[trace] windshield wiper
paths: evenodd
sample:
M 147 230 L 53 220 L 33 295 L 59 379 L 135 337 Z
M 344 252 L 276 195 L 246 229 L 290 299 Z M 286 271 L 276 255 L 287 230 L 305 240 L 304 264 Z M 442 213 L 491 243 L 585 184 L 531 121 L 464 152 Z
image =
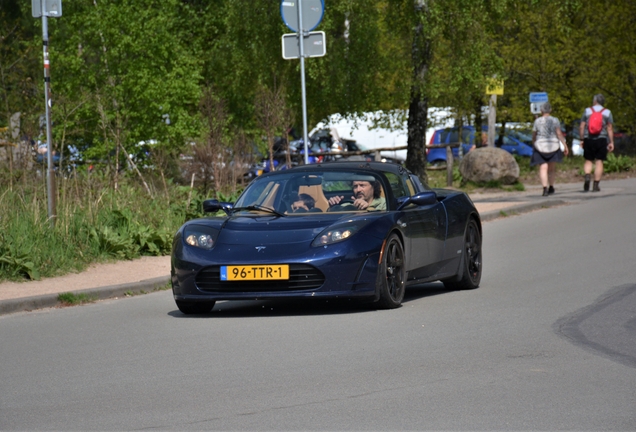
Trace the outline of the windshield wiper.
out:
M 252 211 L 261 211 L 277 215 L 282 217 L 286 215 L 275 210 L 275 209 L 255 204 L 256 205 L 251 205 L 243 207 L 235 207 L 231 209 L 232 213 L 239 211 L 245 210 Z

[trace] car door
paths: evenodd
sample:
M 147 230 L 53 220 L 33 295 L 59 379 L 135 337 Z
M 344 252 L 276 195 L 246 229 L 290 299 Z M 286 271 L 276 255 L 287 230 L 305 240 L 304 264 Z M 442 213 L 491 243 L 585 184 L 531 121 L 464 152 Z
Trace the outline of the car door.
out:
M 427 278 L 435 274 L 444 256 L 444 245 L 446 234 L 446 214 L 443 206 L 439 201 L 431 205 L 421 206 L 411 204 L 404 208 L 400 220 L 402 229 L 408 241 L 406 246 L 408 276 L 408 280 Z M 393 192 L 396 198 L 413 195 L 420 191 L 413 184 L 407 174 L 400 176 L 389 174 L 388 178 Z

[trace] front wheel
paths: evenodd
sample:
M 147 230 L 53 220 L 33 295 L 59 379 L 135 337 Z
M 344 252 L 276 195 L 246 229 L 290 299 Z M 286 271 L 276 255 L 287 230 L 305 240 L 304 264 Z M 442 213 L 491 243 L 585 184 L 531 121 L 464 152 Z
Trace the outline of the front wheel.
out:
M 403 247 L 399 237 L 395 234 L 391 234 L 385 244 L 382 254 L 382 261 L 379 270 L 377 281 L 379 293 L 379 298 L 377 305 L 383 309 L 392 309 L 400 306 L 405 294 L 405 278 L 406 274 L 405 265 L 405 256 Z
M 466 227 L 461 261 L 459 271 L 457 276 L 443 281 L 446 288 L 456 290 L 461 290 L 474 289 L 478 287 L 480 282 L 482 271 L 482 243 L 481 234 L 477 222 L 471 218 Z
M 186 315 L 201 314 L 206 314 L 210 312 L 213 308 L 215 304 L 215 301 L 204 301 L 194 302 L 175 300 L 176 304 L 178 308 L 182 313 Z

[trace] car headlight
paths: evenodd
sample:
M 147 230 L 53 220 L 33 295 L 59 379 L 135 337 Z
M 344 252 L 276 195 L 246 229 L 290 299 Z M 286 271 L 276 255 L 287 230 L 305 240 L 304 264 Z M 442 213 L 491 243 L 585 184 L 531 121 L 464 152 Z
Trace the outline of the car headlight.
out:
M 191 246 L 209 250 L 213 248 L 216 243 L 216 241 L 218 234 L 218 230 L 213 228 L 201 225 L 189 225 L 184 230 L 183 236 L 185 243 Z
M 356 233 L 369 222 L 365 220 L 350 220 L 348 221 L 339 223 L 331 226 L 322 231 L 312 242 L 312 246 L 324 246 L 346 240 L 353 236 Z

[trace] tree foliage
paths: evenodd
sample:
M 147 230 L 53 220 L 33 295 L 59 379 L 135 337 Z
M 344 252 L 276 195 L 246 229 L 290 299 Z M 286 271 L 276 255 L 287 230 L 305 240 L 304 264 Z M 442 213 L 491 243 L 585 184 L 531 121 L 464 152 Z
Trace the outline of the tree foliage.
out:
M 409 143 L 407 167 L 425 176 L 425 133 L 429 125 L 427 114 L 429 106 L 453 107 L 458 118 L 480 118 L 486 81 L 495 75 L 505 80 L 505 95 L 499 98 L 498 117 L 504 121 L 531 121 L 527 94 L 532 91 L 548 91 L 555 115 L 568 124 L 576 120 L 595 93 L 604 93 L 619 129 L 636 132 L 636 5 L 631 0 L 576 0 L 515 2 L 508 0 L 328 0 L 319 30 L 326 32 L 327 56 L 305 61 L 309 128 L 329 115 L 400 110 L 408 113 Z M 54 147 L 65 154 L 69 145 L 79 148 L 85 159 L 106 162 L 114 169 L 140 152 L 138 142 L 152 140 L 175 156 L 209 140 L 210 110 L 203 112 L 211 88 L 223 111 L 224 136 L 214 141 L 230 147 L 234 136 L 254 143 L 267 134 L 257 102 L 260 94 L 282 92 L 283 107 L 273 109 L 290 112 L 297 123 L 302 117 L 299 61 L 281 59 L 281 35 L 289 33 L 280 16 L 280 2 L 245 0 L 96 0 L 64 3 L 64 16 L 49 19 Z M 41 22 L 31 17 L 30 4 L 14 0 L 4 0 L 0 12 L 0 127 L 6 127 L 12 114 L 21 112 L 21 134 L 36 140 L 42 133 L 39 119 L 43 112 Z

